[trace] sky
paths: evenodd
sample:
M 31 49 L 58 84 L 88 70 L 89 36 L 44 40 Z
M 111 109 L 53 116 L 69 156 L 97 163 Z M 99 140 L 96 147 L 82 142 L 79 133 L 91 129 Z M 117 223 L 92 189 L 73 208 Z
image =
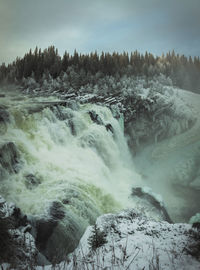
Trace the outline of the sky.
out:
M 110 52 L 116 51 L 121 52 L 125 51 L 129 52 L 137 50 L 142 53 L 146 51 L 153 53 L 155 55 L 160 55 L 174 49 L 177 53 L 194 56 L 200 56 L 200 0 L 0 0 L 0 62 L 11 63 L 17 56 L 22 57 L 30 48 L 34 49 L 37 46 L 43 49 L 51 45 L 56 47 L 61 55 L 66 51 L 73 53 L 75 49 L 81 53 L 99 52 L 103 51 Z

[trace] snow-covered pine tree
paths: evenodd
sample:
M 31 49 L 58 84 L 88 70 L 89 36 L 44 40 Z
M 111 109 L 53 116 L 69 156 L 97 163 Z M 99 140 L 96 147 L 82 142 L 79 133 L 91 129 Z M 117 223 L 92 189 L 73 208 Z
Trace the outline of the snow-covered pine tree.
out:
M 107 243 L 106 237 L 106 233 L 102 231 L 98 228 L 96 224 L 93 227 L 91 236 L 89 237 L 88 242 L 88 243 L 91 248 L 91 249 L 95 251 L 98 248 L 102 246 L 106 243 Z

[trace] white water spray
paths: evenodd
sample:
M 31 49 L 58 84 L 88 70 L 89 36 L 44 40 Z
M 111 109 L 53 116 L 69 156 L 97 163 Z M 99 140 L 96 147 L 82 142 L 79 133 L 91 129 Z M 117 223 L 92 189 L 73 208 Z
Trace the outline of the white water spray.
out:
M 131 187 L 133 183 L 140 180 L 140 176 L 131 168 L 132 164 L 125 138 L 119 122 L 115 119 L 107 108 L 89 104 L 80 106 L 79 110 L 75 111 L 62 106 L 46 107 L 34 113 L 30 113 L 31 109 L 37 111 L 37 103 L 43 101 L 39 98 L 34 100 L 19 101 L 7 99 L 7 110 L 10 116 L 10 120 L 7 124 L 7 130 L 1 137 L 1 145 L 12 141 L 16 146 L 20 155 L 20 171 L 16 174 L 7 174 L 0 186 L 1 192 L 7 200 L 15 202 L 25 213 L 35 215 L 43 215 L 53 201 L 59 201 L 64 205 L 66 212 L 79 217 L 84 227 L 93 222 L 100 213 L 112 212 L 119 209 L 130 206 L 131 202 L 128 197 L 131 192 Z M 94 112 L 101 119 L 102 124 L 95 123 L 91 118 L 88 112 Z M 26 182 L 33 178 L 39 181 L 31 186 Z M 107 123 L 111 126 L 112 130 L 106 128 Z M 48 103 L 53 99 L 49 98 Z

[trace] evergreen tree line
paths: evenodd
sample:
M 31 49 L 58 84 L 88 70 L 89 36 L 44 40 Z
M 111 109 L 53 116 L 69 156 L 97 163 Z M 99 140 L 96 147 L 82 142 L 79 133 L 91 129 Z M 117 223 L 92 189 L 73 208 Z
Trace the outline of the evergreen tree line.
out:
M 196 92 L 200 92 L 200 58 L 196 57 L 192 58 L 177 54 L 173 51 L 159 57 L 149 53 L 141 54 L 137 51 L 130 54 L 126 53 L 103 53 L 99 54 L 96 52 L 88 54 L 80 54 L 75 50 L 73 55 L 71 55 L 66 51 L 62 57 L 58 54 L 58 50 L 53 46 L 51 46 L 42 51 L 36 47 L 34 51 L 30 50 L 23 58 L 17 58 L 13 63 L 6 65 L 3 63 L 0 67 L 0 82 L 9 83 L 21 83 L 24 78 L 32 77 L 35 81 L 40 83 L 44 76 L 48 77 L 50 75 L 54 80 L 65 73 L 69 74 L 73 72 L 79 75 L 77 88 L 92 82 L 89 80 L 98 74 L 98 77 L 109 76 L 117 77 L 128 76 L 144 76 L 147 80 L 161 73 L 170 78 L 175 86 Z

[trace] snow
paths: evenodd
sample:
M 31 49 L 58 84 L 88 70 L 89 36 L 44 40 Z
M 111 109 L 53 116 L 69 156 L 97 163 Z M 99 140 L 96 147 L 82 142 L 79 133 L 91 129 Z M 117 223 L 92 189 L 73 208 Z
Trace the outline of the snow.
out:
M 193 270 L 200 269 L 200 262 L 189 254 L 190 247 L 196 241 L 193 237 L 191 231 L 191 225 L 187 224 L 170 224 L 166 222 L 156 221 L 141 215 L 133 210 L 126 210 L 117 215 L 109 214 L 102 216 L 97 219 L 97 226 L 107 233 L 107 243 L 93 252 L 88 244 L 88 239 L 92 233 L 92 226 L 88 227 L 80 242 L 76 250 L 70 255 L 68 260 L 58 265 L 56 269 L 122 269 L 162 269 L 167 270 L 175 269 L 179 270 L 189 269 Z M 121 113 L 124 108 L 124 104 L 128 97 L 134 96 L 143 106 L 153 120 L 150 124 L 156 133 L 154 134 L 156 142 L 149 153 L 151 165 L 148 169 L 148 162 L 144 162 L 146 169 L 142 173 L 154 177 L 153 170 L 156 169 L 157 176 L 151 184 L 151 179 L 147 179 L 147 183 L 151 185 L 152 188 L 144 186 L 143 191 L 154 197 L 163 206 L 163 198 L 166 203 L 166 195 L 172 203 L 167 205 L 176 208 L 180 207 L 181 202 L 184 208 L 185 205 L 175 197 L 171 189 L 172 180 L 168 185 L 169 174 L 163 175 L 170 170 L 176 177 L 174 182 L 186 187 L 200 188 L 200 171 L 191 180 L 191 172 L 193 172 L 197 161 L 193 159 L 193 153 L 191 153 L 191 159 L 179 157 L 183 148 L 191 145 L 199 142 L 200 126 L 200 96 L 168 86 L 162 86 L 158 83 L 154 84 L 151 88 L 144 88 L 142 80 L 139 80 L 136 89 L 129 89 L 125 88 L 124 92 L 118 97 L 112 97 L 102 98 L 102 104 L 114 109 L 112 111 L 121 117 Z M 76 100 L 84 104 L 90 101 L 97 96 L 93 94 L 88 94 L 79 96 L 69 92 L 70 93 L 63 95 L 59 95 L 64 99 L 68 99 L 76 105 Z M 140 137 L 148 135 L 149 127 L 145 121 L 147 119 L 141 118 L 138 125 L 134 125 L 134 137 L 139 142 Z M 24 239 L 26 245 L 34 250 L 34 241 L 28 233 L 25 233 L 26 228 L 14 231 L 18 236 L 19 239 Z M 12 205 L 8 206 L 4 205 L 1 209 L 0 215 L 10 216 L 12 211 Z M 200 214 L 198 213 L 190 219 L 190 223 L 199 222 L 200 218 Z M 36 269 L 51 269 L 52 266 L 38 267 Z M 131 113 L 134 114 L 138 110 L 130 106 Z M 159 141 L 157 138 L 161 135 L 167 135 Z M 0 196 L 0 206 L 5 202 Z M 154 192 L 163 192 L 162 196 Z M 33 91 L 37 95 L 37 87 Z M 33 251 L 27 251 L 27 256 Z M 142 161 L 146 161 L 143 154 Z M 57 90 L 52 93 L 57 95 Z M 196 153 L 200 149 L 195 149 Z M 174 199 L 178 202 L 176 205 Z
M 164 104 L 171 100 L 170 115 L 164 111 L 156 116 L 152 126 L 157 123 L 163 123 L 158 130 L 163 137 L 155 143 L 149 143 L 149 145 L 141 145 L 141 152 L 138 151 L 134 159 L 134 163 L 136 168 L 141 174 L 143 178 L 143 186 L 148 186 L 152 188 L 153 192 L 161 194 L 166 206 L 168 213 L 174 222 L 188 222 L 191 216 L 199 211 L 199 203 L 200 177 L 200 129 L 200 95 L 168 86 L 170 87 L 165 87 L 170 95 L 165 90 L 164 94 L 159 94 L 163 98 L 158 100 Z M 147 125 L 143 131 L 143 134 L 148 133 Z M 134 125 L 134 130 L 137 138 L 136 130 Z M 159 102 L 161 109 L 163 106 Z M 158 113 L 157 108 L 154 113 Z
M 164 221 L 158 222 L 141 215 L 134 210 L 126 210 L 118 214 L 110 214 L 104 215 L 98 218 L 96 223 L 98 228 L 105 232 L 107 236 L 107 243 L 93 251 L 88 244 L 88 240 L 92 233 L 92 226 L 88 227 L 77 248 L 69 257 L 66 261 L 57 266 L 55 269 L 71 270 L 74 269 L 78 270 L 107 269 L 119 270 L 128 269 L 140 270 L 143 269 L 159 269 L 170 270 L 174 269 L 179 270 L 195 270 L 200 269 L 200 263 L 196 258 L 191 256 L 188 251 L 191 245 L 195 243 L 191 231 L 191 225 L 187 224 L 170 224 Z M 50 269 L 49 266 L 44 268 L 46 270 Z M 38 266 L 37 270 L 41 270 L 42 268 Z

